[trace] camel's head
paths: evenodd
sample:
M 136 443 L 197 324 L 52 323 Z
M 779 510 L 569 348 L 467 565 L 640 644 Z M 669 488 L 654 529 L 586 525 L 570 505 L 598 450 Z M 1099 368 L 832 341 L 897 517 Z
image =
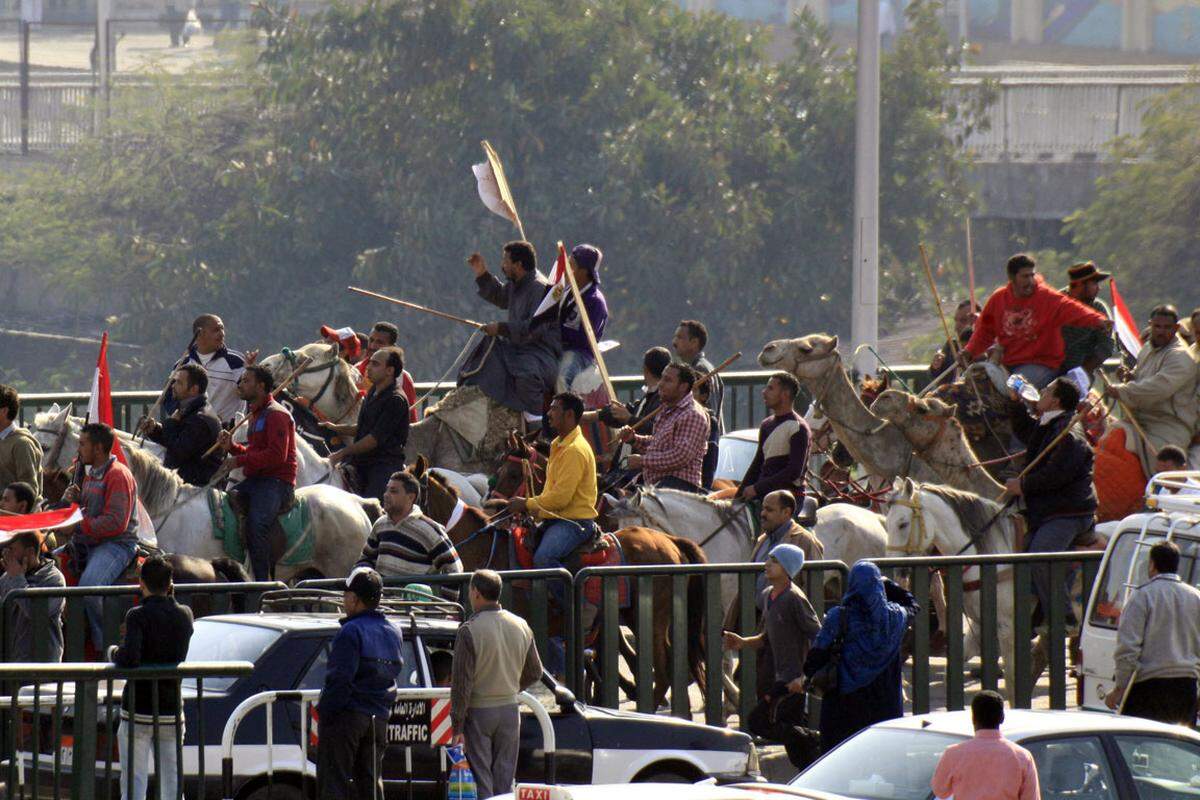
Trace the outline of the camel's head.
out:
M 801 338 L 775 340 L 768 343 L 759 354 L 758 361 L 763 368 L 783 370 L 791 373 L 802 380 L 819 378 L 828 369 L 830 360 L 837 358 L 837 337 L 824 334 L 812 334 Z
M 78 453 L 78 440 L 79 422 L 71 417 L 71 404 L 61 407 L 54 403 L 48 410 L 35 414 L 33 432 L 43 451 L 42 468 L 47 469 L 67 468 Z
M 920 398 L 897 389 L 888 389 L 880 394 L 871 406 L 872 413 L 889 421 L 900 424 L 916 421 L 943 418 L 953 418 L 957 406 L 947 404 L 936 398 Z

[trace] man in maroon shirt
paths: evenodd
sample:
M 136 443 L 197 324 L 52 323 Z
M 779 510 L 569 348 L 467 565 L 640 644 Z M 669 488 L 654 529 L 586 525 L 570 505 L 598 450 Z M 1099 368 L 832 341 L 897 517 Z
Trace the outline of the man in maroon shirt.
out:
M 292 505 L 297 467 L 294 423 L 288 411 L 273 399 L 274 380 L 268 368 L 257 366 L 247 366 L 238 384 L 238 394 L 250 410 L 248 441 L 246 445 L 234 443 L 230 431 L 222 431 L 217 443 L 225 452 L 233 454 L 236 466 L 242 469 L 247 477 L 233 489 L 242 497 L 247 510 L 246 539 L 255 581 L 269 581 L 272 568 L 269 532 L 278 515 Z

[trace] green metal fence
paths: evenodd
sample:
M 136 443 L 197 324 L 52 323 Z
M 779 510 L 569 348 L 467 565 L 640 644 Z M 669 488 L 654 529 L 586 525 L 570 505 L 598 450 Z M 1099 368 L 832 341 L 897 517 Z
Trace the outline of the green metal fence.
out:
M 137 584 L 101 587 L 36 588 L 15 590 L 7 594 L 0 609 L 0 661 L 10 661 L 13 650 L 12 633 L 18 604 L 24 604 L 32 621 L 49 619 L 50 604 L 59 600 L 65 601 L 62 616 L 64 648 L 63 660 L 70 662 L 86 661 L 88 630 L 84 609 L 84 599 L 91 597 L 100 599 L 103 635 L 104 641 L 94 648 L 97 653 L 103 653 L 105 647 L 119 642 L 119 631 L 126 612 L 141 594 Z M 195 616 L 233 612 L 257 612 L 264 592 L 286 588 L 284 583 L 275 581 L 255 583 L 176 584 L 175 593 L 180 601 L 191 607 Z M 45 625 L 33 624 L 30 628 L 32 654 L 35 661 L 49 661 L 50 633 Z
M 198 709 L 203 706 L 204 679 L 235 677 L 251 674 L 254 664 L 239 661 L 150 666 L 128 669 L 109 664 L 81 663 L 45 664 L 0 664 L 0 685 L 5 686 L 5 696 L 0 697 L 0 737 L 4 742 L 0 772 L 6 777 L 5 799 L 70 796 L 74 800 L 115 797 L 121 766 L 116 758 L 117 735 L 128 735 L 132 753 L 133 725 L 117 731 L 122 689 L 115 684 L 122 680 L 132 702 L 139 690 L 151 692 L 152 702 L 157 706 L 160 680 L 180 682 L 185 679 L 196 679 Z M 187 734 L 197 742 L 206 742 L 204 713 L 197 713 L 188 723 Z M 176 709 L 173 731 L 176 755 L 182 752 L 184 727 L 179 724 L 181 711 Z M 198 747 L 197 788 L 206 786 L 204 747 Z M 158 763 L 152 758 L 151 775 L 158 775 Z M 142 688 L 133 680 L 149 680 L 149 688 Z M 159 722 L 154 722 L 154 735 L 158 735 Z M 194 788 L 191 796 L 204 796 Z M 222 725 L 220 718 L 211 724 Z
M 1032 567 L 1046 564 L 1052 585 L 1064 584 L 1078 565 L 1081 585 L 1079 620 L 1097 575 L 1103 551 L 1066 552 L 878 559 L 875 563 L 890 577 L 908 571 L 911 590 L 922 609 L 914 624 L 912 664 L 912 713 L 925 713 L 931 710 L 930 694 L 932 671 L 930 648 L 931 569 L 943 570 L 947 609 L 945 672 L 946 709 L 959 711 L 965 707 L 966 662 L 964 655 L 963 611 L 970 604 L 978 609 L 980 648 L 981 688 L 998 690 L 1001 672 L 1000 620 L 1011 614 L 1014 646 L 1012 671 L 1016 678 L 1010 695 L 1013 708 L 1032 708 L 1034 681 L 1032 666 L 1033 613 L 1036 601 L 1032 593 Z M 1049 680 L 1049 707 L 1060 710 L 1067 707 L 1067 642 L 1070 635 L 1068 620 L 1071 609 L 1063 607 L 1056 592 L 1050 609 L 1044 610 L 1044 630 Z M 999 602 L 1000 586 L 1012 581 L 1013 607 L 1005 607 Z M 978 570 L 978 577 L 968 580 L 965 576 L 968 569 Z
M 600 579 L 597 647 L 600 656 L 598 704 L 616 708 L 619 702 L 620 600 L 621 582 L 626 582 L 636 655 L 633 666 L 637 710 L 651 713 L 655 712 L 652 634 L 655 619 L 668 618 L 671 643 L 692 643 L 697 632 L 689 629 L 689 615 L 695 611 L 691 603 L 701 603 L 706 681 L 704 703 L 706 721 L 710 724 L 725 724 L 723 673 L 722 628 L 725 610 L 722 603 L 721 578 L 736 575 L 739 604 L 738 631 L 749 636 L 756 631 L 756 582 L 764 567 L 759 563 L 736 564 L 594 567 L 582 569 L 574 578 L 575 631 L 584 631 L 585 587 L 590 579 Z M 688 647 L 672 646 L 669 662 L 671 714 L 690 718 Z M 840 561 L 815 561 L 804 564 L 805 589 L 819 615 L 824 612 L 824 584 L 831 572 L 844 580 L 848 567 Z M 743 720 L 756 702 L 757 664 L 752 650 L 742 650 L 739 674 L 740 715 Z M 586 680 L 583 673 L 585 636 L 574 639 L 572 687 L 579 694 Z M 653 599 L 656 584 L 660 588 L 669 580 L 670 609 L 656 608 Z M 699 581 L 698 593 L 688 592 L 691 581 Z

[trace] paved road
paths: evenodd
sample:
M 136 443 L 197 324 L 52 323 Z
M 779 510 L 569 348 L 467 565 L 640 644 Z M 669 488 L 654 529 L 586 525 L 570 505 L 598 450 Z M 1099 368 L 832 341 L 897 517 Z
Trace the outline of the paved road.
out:
M 188 47 L 171 47 L 167 32 L 154 22 L 131 24 L 113 23 L 116 29 L 116 71 L 129 72 L 149 68 L 180 73 L 201 59 L 211 57 L 218 51 L 214 46 L 214 37 L 207 32 L 193 38 Z M 76 27 L 45 26 L 31 30 L 30 60 L 33 70 L 89 70 L 91 53 L 94 45 L 94 30 Z M 18 32 L 10 25 L 0 29 L 0 72 L 15 71 L 19 62 Z

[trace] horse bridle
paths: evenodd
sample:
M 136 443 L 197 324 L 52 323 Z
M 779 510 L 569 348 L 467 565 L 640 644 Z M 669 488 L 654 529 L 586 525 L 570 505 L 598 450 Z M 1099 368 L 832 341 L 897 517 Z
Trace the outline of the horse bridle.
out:
M 315 407 L 332 385 L 336 377 L 340 358 L 335 350 L 334 358 L 325 363 L 311 366 L 297 373 L 288 389 L 298 399 L 304 399 L 307 403 L 310 410 L 319 417 L 323 416 Z M 312 398 L 304 398 L 300 390 L 299 378 L 305 375 L 318 373 L 326 370 L 328 374 L 318 390 Z M 295 353 L 288 348 L 284 348 L 280 353 L 293 369 L 299 365 L 299 359 Z M 361 402 L 361 397 L 357 397 L 344 413 L 336 419 L 330 421 L 337 424 L 347 417 Z
M 912 518 L 905 544 L 898 546 L 889 544 L 885 547 L 888 552 L 898 552 L 907 556 L 928 554 L 933 545 L 932 541 L 928 541 L 928 529 L 923 506 L 920 500 L 919 490 L 912 493 L 912 499 L 893 498 L 889 502 L 913 510 Z M 917 542 L 913 543 L 914 531 L 917 536 Z

